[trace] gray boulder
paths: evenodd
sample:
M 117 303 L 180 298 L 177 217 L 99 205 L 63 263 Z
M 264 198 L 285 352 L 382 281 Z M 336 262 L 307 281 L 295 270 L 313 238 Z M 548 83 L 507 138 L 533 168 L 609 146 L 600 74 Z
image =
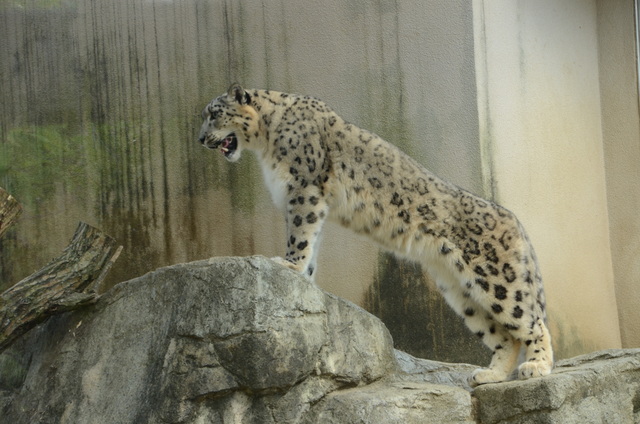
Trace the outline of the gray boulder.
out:
M 599 423 L 640 423 L 640 348 L 626 350 L 608 350 L 585 355 L 558 362 L 552 374 L 544 378 L 481 386 L 475 389 L 474 395 L 479 401 L 478 419 L 485 424 L 503 423 L 516 424 L 533 423 L 537 424 L 554 423 L 570 424 Z
M 355 305 L 326 293 L 295 273 L 261 257 L 219 258 L 167 267 L 114 287 L 93 307 L 55 317 L 31 331 L 0 356 L 0 422 L 13 423 L 326 423 L 331 424 L 422 423 L 564 423 L 639 422 L 640 398 L 640 350 L 608 351 L 560 362 L 554 372 L 545 378 L 481 386 L 473 391 L 466 382 L 475 366 L 422 360 L 393 349 L 393 341 L 381 321 Z
M 425 382 L 409 390 L 394 385 L 381 387 L 378 395 L 371 384 L 397 373 L 398 367 L 391 337 L 382 322 L 355 305 L 324 292 L 295 273 L 261 257 L 245 258 L 218 258 L 164 268 L 116 286 L 91 309 L 55 317 L 29 333 L 20 343 L 3 355 L 4 371 L 0 372 L 0 414 L 7 422 L 18 423 L 236 423 L 283 423 L 314 422 L 312 417 L 318 417 L 319 422 L 360 422 L 357 417 L 370 415 L 381 422 L 426 422 L 417 418 L 413 405 L 424 396 L 440 397 Z M 386 404 L 374 404 L 358 409 L 343 408 L 334 419 L 326 415 L 337 403 L 360 402 L 364 398 L 380 398 L 382 393 L 390 396 Z M 464 389 L 448 388 L 446 393 L 455 392 L 470 406 L 470 396 Z M 339 396 L 327 397 L 340 389 L 349 389 Z

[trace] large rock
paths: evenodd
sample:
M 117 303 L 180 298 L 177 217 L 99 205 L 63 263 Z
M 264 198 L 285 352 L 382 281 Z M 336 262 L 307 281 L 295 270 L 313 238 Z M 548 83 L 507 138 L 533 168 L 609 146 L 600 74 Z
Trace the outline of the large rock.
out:
M 538 424 L 555 423 L 569 424 L 600 423 L 640 423 L 640 349 L 610 350 L 580 356 L 559 362 L 551 375 L 544 378 L 524 381 L 515 381 L 478 387 L 474 392 L 479 404 L 478 419 L 485 424 L 517 424 L 534 423 Z
M 362 309 L 323 291 L 295 273 L 261 257 L 244 258 L 219 258 L 164 268 L 119 285 L 103 296 L 94 307 L 56 317 L 28 333 L 0 358 L 0 423 L 35 423 L 349 423 L 566 423 L 637 422 L 640 408 L 640 350 L 610 351 L 563 361 L 549 377 L 482 386 L 472 391 L 467 382 L 474 365 L 442 363 L 419 359 L 393 349 L 391 337 L 382 323 Z
M 0 396 L 1 417 L 8 423 L 168 423 L 197 422 L 284 423 L 309 422 L 311 416 L 328 423 L 358 422 L 364 411 L 380 422 L 424 422 L 413 409 L 416 403 L 426 404 L 423 396 L 442 398 L 442 389 L 435 390 L 426 382 L 408 389 L 393 385 L 382 387 L 379 395 L 370 384 L 396 374 L 398 367 L 390 335 L 380 321 L 357 306 L 326 293 L 297 274 L 261 257 L 246 258 L 220 258 L 164 268 L 117 286 L 104 296 L 94 308 L 57 317 L 30 332 L 19 345 L 5 355 L 4 390 Z M 470 415 L 470 395 L 464 390 L 451 387 L 445 390 L 456 394 L 442 405 L 448 405 L 464 398 L 465 414 Z M 328 416 L 336 404 L 358 403 L 357 408 L 344 407 L 334 419 Z M 344 388 L 357 388 L 334 397 L 328 395 Z M 365 398 L 374 399 L 379 403 L 360 406 Z M 378 401 L 381 393 L 390 395 L 386 403 Z

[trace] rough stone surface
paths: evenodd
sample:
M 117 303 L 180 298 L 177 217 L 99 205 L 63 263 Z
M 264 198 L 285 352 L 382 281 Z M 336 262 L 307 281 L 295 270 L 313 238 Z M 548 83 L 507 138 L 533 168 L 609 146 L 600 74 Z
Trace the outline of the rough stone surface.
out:
M 640 423 L 640 348 L 627 350 L 609 350 L 581 356 L 559 362 L 551 375 L 544 378 L 525 381 L 515 381 L 478 387 L 473 391 L 479 406 L 478 417 L 480 422 L 488 424 L 560 423 L 564 424 L 583 423 Z
M 220 258 L 164 268 L 119 285 L 106 294 L 94 308 L 53 319 L 28 334 L 20 344 L 2 356 L 6 365 L 0 395 L 1 416 L 15 423 L 143 423 L 221 422 L 258 423 L 297 423 L 315 413 L 321 415 L 325 396 L 339 389 L 365 387 L 398 371 L 391 336 L 380 321 L 357 306 L 324 292 L 295 273 L 260 257 L 247 258 Z M 400 402 L 390 413 L 408 423 L 415 412 Z M 470 401 L 467 391 L 450 387 L 447 392 L 458 390 Z M 394 396 L 403 400 L 400 389 L 388 389 L 400 392 Z M 419 391 L 413 391 L 407 402 L 418 395 Z
M 32 330 L 0 357 L 0 422 L 27 423 L 398 423 L 637 423 L 640 407 L 640 350 L 608 351 L 562 361 L 550 376 L 540 379 L 502 383 L 471 389 L 466 381 L 475 366 L 428 361 L 394 350 L 390 334 L 379 320 L 357 306 L 326 293 L 298 275 L 262 257 L 218 258 L 164 268 L 114 287 L 92 308 L 59 316 Z

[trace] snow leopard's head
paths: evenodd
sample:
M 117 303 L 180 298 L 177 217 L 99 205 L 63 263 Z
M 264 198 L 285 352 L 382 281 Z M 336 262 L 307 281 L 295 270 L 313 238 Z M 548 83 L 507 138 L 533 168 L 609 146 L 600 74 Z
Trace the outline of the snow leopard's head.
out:
M 202 111 L 203 124 L 200 131 L 199 140 L 205 147 L 212 149 L 219 149 L 227 160 L 234 162 L 239 159 L 244 148 L 249 148 L 251 143 L 256 137 L 258 125 L 258 114 L 252 104 L 252 96 L 239 85 L 235 84 L 229 88 L 228 92 L 212 100 Z

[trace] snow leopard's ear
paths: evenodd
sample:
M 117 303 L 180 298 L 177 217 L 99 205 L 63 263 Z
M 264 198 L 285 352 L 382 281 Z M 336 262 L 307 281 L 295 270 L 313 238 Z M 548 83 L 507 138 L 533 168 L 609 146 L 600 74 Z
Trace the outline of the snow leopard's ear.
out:
M 245 91 L 239 84 L 235 83 L 229 89 L 227 94 L 230 98 L 235 99 L 236 102 L 242 105 L 246 105 L 251 103 L 251 97 L 248 92 Z

